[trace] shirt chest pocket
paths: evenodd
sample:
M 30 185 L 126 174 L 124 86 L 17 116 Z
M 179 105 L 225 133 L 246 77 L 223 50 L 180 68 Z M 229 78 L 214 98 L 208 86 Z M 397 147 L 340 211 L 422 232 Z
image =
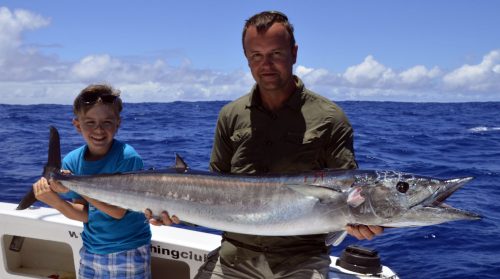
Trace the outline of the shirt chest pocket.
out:
M 293 144 L 297 146 L 312 147 L 318 145 L 320 145 L 322 141 L 322 133 L 316 130 L 312 130 L 308 131 L 304 132 L 306 133 L 296 132 L 288 132 L 285 136 L 285 141 L 288 143 Z
M 258 154 L 259 148 L 259 142 L 256 137 L 254 129 L 250 128 L 243 128 L 234 131 L 230 139 L 232 143 L 234 152 L 231 161 L 231 165 L 238 167 L 246 166 L 255 164 L 258 161 L 260 154 Z
M 304 133 L 288 132 L 285 138 L 285 142 L 284 146 L 288 150 L 287 154 L 294 158 L 289 158 L 290 162 L 294 162 L 296 164 L 300 164 L 301 168 L 306 169 L 316 169 L 321 168 L 320 163 L 320 158 L 324 155 L 323 148 L 325 139 L 322 137 L 322 133 L 316 130 L 311 130 Z
M 236 130 L 235 130 L 233 134 L 230 138 L 233 144 L 233 145 L 237 146 L 246 141 L 252 137 L 252 128 L 244 128 Z

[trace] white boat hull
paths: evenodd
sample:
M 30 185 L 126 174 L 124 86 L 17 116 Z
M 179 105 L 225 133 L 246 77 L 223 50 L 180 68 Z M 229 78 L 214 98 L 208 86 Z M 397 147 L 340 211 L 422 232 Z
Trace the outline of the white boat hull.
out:
M 21 211 L 15 210 L 16 204 L 0 202 L 0 278 L 5 279 L 38 278 L 76 278 L 79 262 L 79 251 L 82 245 L 81 234 L 83 227 L 80 222 L 69 220 L 52 208 L 32 208 Z M 206 259 L 208 253 L 219 246 L 222 238 L 218 235 L 173 227 L 161 227 L 151 226 L 152 232 L 152 268 L 153 278 L 167 278 L 183 279 L 193 278 L 199 268 Z M 336 258 L 332 256 L 330 278 L 340 278 L 344 279 L 357 278 L 398 278 L 393 271 L 384 266 L 381 274 L 375 277 L 356 274 L 335 266 Z

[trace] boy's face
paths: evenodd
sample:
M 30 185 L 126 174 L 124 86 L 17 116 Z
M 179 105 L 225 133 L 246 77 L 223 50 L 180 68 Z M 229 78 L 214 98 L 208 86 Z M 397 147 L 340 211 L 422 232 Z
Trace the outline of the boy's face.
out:
M 87 160 L 98 160 L 104 157 L 111 147 L 115 135 L 120 125 L 120 118 L 114 110 L 110 107 L 101 103 L 97 103 L 85 113 L 82 112 L 78 114 L 76 119 L 73 120 L 73 124 L 79 133 L 81 133 L 88 146 L 88 154 L 85 155 Z

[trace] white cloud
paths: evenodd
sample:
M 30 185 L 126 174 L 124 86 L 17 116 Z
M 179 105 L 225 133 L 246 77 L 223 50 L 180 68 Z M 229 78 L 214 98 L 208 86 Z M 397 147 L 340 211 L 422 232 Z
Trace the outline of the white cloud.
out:
M 314 70 L 313 68 L 309 68 L 300 65 L 296 67 L 295 72 L 298 75 L 303 77 L 315 71 Z
M 451 72 L 444 76 L 443 81 L 446 87 L 451 90 L 478 91 L 482 92 L 493 91 L 500 91 L 500 50 L 494 50 L 483 57 L 481 63 L 474 65 L 465 65 Z
M 11 11 L 5 7 L 0 7 L 0 58 L 5 58 L 5 55 L 13 51 L 17 51 L 17 49 L 21 44 L 21 35 L 24 30 L 32 30 L 40 28 L 49 24 L 50 20 L 25 10 L 19 10 Z
M 383 87 L 394 81 L 395 75 L 392 69 L 386 67 L 374 59 L 373 56 L 370 55 L 365 58 L 365 60 L 360 64 L 349 67 L 343 75 L 343 78 L 349 83 L 356 87 Z
M 484 56 L 481 63 L 474 65 L 465 65 L 447 73 L 443 72 L 439 67 L 435 66 L 430 69 L 422 65 L 418 65 L 399 71 L 394 70 L 377 61 L 372 55 L 368 55 L 362 63 L 347 68 L 345 72 L 340 74 L 330 73 L 324 70 L 298 66 L 296 71 L 309 85 L 320 93 L 337 100 L 382 100 L 405 101 L 500 101 L 500 50 L 494 50 Z M 311 76 L 321 78 L 310 78 Z
M 82 59 L 71 68 L 71 73 L 75 79 L 89 80 L 93 80 L 98 79 L 103 77 L 103 75 L 107 75 L 115 69 L 120 67 L 120 62 L 112 58 L 108 55 L 90 55 Z
M 330 83 L 334 83 L 338 81 L 340 77 L 337 75 L 329 73 L 328 70 L 324 69 L 318 69 L 308 68 L 304 66 L 298 65 L 295 70 L 295 74 L 303 79 L 304 83 L 306 84 L 325 83 L 323 82 Z
M 437 77 L 441 74 L 441 70 L 437 67 L 435 67 L 429 70 L 423 65 L 418 65 L 399 73 L 398 77 L 401 83 L 411 86 L 419 86 L 428 84 L 431 80 Z
M 71 67 L 72 79 L 76 81 L 95 82 L 108 82 L 120 88 L 125 94 L 125 100 L 132 102 L 154 102 L 184 100 L 225 100 L 232 99 L 247 91 L 253 82 L 250 73 L 236 72 L 228 74 L 216 72 L 209 70 L 200 70 L 191 68 L 189 64 L 176 68 L 170 67 L 166 62 L 159 60 L 149 63 L 135 64 L 125 62 L 107 55 L 92 55 L 84 58 Z
M 372 55 L 368 55 L 362 63 L 347 68 L 344 73 L 336 74 L 320 69 L 309 68 L 302 66 L 297 67 L 296 73 L 304 79 L 310 87 L 316 89 L 320 93 L 334 99 L 341 100 L 382 100 L 405 101 L 496 101 L 500 100 L 500 50 L 494 50 L 484 56 L 481 63 L 474 65 L 465 65 L 447 73 L 443 72 L 439 67 L 435 66 L 430 69 L 422 65 L 418 65 L 399 71 L 394 70 L 377 61 Z
M 123 98 L 128 102 L 161 102 L 182 101 L 205 100 L 231 100 L 248 91 L 254 81 L 249 73 L 238 72 L 228 75 L 213 72 L 197 73 L 193 70 L 194 74 L 187 74 L 190 72 L 178 72 L 174 71 L 168 80 L 127 83 L 116 82 L 114 85 L 122 90 Z M 175 77 L 179 77 L 176 81 Z
M 126 102 L 161 102 L 181 100 L 229 100 L 234 99 L 248 91 L 254 82 L 249 71 L 220 72 L 208 69 L 196 69 L 188 61 L 179 66 L 172 66 L 164 60 L 160 59 L 153 61 L 135 59 L 131 61 L 105 53 L 97 54 L 90 53 L 77 61 L 62 61 L 56 56 L 46 56 L 34 47 L 28 48 L 22 43 L 23 33 L 50 25 L 50 19 L 24 10 L 12 11 L 4 7 L 0 7 L 0 103 L 20 104 L 41 103 L 59 103 L 70 104 L 77 93 L 89 83 L 106 82 L 120 89 Z M 375 56 L 367 55 L 362 62 L 349 67 L 343 72 L 337 73 L 321 68 L 313 68 L 302 65 L 295 66 L 295 73 L 300 76 L 308 87 L 327 97 L 337 100 L 445 101 L 469 101 L 500 100 L 500 49 L 489 52 L 477 65 L 464 65 L 445 73 L 437 65 L 429 68 L 423 65 L 417 65 L 407 69 L 395 70 L 376 60 Z
M 496 74 L 500 74 L 500 65 L 495 65 L 497 66 L 493 67 L 492 71 L 496 73 Z
M 23 47 L 22 34 L 29 30 L 34 30 L 48 25 L 50 20 L 39 15 L 37 15 L 25 10 L 20 10 L 10 11 L 8 8 L 0 7 L 0 80 L 8 81 L 17 80 L 25 80 L 35 78 L 38 76 L 49 75 L 52 73 L 46 71 L 49 69 L 41 66 L 45 64 L 57 65 L 57 61 L 51 61 L 46 57 L 40 56 L 35 49 Z

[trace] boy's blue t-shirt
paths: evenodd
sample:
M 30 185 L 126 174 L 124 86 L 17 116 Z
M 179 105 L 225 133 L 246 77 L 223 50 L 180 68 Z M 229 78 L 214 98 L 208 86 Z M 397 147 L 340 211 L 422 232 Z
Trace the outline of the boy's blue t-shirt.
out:
M 83 244 L 88 251 L 97 254 L 106 254 L 129 250 L 150 243 L 151 237 L 151 233 L 149 223 L 143 213 L 128 210 L 122 219 L 116 219 L 97 209 L 89 203 L 88 222 L 84 224 L 84 229 L 82 234 Z M 108 174 L 141 170 L 143 167 L 143 161 L 133 147 L 115 139 L 110 150 L 106 156 L 100 160 L 96 161 L 85 161 L 84 156 L 87 149 L 87 144 L 81 147 L 72 151 L 65 156 L 62 163 L 62 169 L 70 170 L 75 175 L 85 175 Z M 73 192 L 62 195 L 67 198 L 81 198 L 79 195 Z

